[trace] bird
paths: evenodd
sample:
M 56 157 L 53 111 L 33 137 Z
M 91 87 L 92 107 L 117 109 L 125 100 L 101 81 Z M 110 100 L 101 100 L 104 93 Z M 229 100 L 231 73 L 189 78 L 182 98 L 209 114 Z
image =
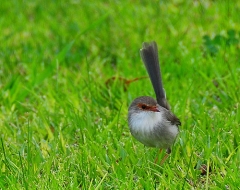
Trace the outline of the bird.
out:
M 140 96 L 133 100 L 128 109 L 128 123 L 130 131 L 133 137 L 137 140 L 143 144 L 148 147 L 154 147 L 160 149 L 159 153 L 164 149 L 166 149 L 166 154 L 159 164 L 162 165 L 165 161 L 171 152 L 171 147 L 175 140 L 179 132 L 179 127 L 181 123 L 178 117 L 172 113 L 169 103 L 167 102 L 166 95 L 165 91 L 163 87 L 160 67 L 158 55 L 158 50 L 156 42 L 152 41 L 153 42 L 144 42 L 140 51 L 141 58 L 144 64 L 148 74 L 154 90 L 156 96 L 156 100 L 149 96 Z M 155 160 L 156 164 L 158 160 L 158 155 Z

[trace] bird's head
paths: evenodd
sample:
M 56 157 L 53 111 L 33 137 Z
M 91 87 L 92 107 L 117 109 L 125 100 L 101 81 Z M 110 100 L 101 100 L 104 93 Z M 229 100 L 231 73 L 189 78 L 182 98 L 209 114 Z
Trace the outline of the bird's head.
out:
M 145 113 L 143 112 L 147 113 L 154 112 L 159 112 L 161 111 L 160 107 L 156 101 L 156 100 L 151 97 L 146 96 L 142 96 L 137 98 L 131 103 L 131 105 L 129 107 L 129 112 L 132 113 L 130 112 L 139 113 Z

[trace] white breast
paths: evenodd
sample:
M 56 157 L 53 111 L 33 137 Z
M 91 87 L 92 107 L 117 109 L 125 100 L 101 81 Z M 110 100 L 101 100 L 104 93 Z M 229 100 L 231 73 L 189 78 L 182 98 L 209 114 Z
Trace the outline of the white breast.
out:
M 169 120 L 168 122 L 166 119 L 163 115 L 162 112 L 151 112 L 145 111 L 147 112 L 142 112 L 132 113 L 131 118 L 129 122 L 130 129 L 132 134 L 137 140 L 148 146 L 166 148 L 168 148 L 174 141 L 178 133 L 178 128 L 176 125 L 172 125 Z
M 152 131 L 154 127 L 155 126 L 159 123 L 162 123 L 163 121 L 162 113 L 160 112 L 137 112 L 139 113 L 134 113 L 131 118 L 130 125 L 131 130 L 141 132 L 145 132 Z

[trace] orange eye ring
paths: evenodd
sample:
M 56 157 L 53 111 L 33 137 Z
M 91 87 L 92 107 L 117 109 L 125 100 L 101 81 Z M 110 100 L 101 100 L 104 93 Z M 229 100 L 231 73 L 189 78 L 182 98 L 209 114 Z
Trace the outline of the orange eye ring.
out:
M 143 103 L 140 103 L 137 105 L 140 109 L 145 110 L 149 108 L 149 106 Z

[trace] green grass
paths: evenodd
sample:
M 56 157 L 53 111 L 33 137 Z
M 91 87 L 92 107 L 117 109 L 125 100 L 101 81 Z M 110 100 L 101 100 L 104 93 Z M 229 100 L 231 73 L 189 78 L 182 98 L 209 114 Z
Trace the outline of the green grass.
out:
M 0 129 L 1 133 L 0 152 L 0 189 L 178 189 L 240 189 L 240 130 L 239 126 L 240 116 L 239 110 L 240 78 L 240 2 L 227 0 L 217 1 L 162 1 L 90 1 L 23 1 L 12 0 L 1 2 L 0 9 L 1 14 L 0 21 Z M 127 123 L 127 108 L 133 99 L 142 95 L 155 96 L 148 79 L 140 79 L 126 86 L 121 81 L 148 76 L 140 59 L 139 51 L 143 41 L 153 41 L 158 42 L 164 86 L 173 111 L 181 119 L 182 125 L 171 155 L 162 167 L 153 163 L 158 150 L 145 147 L 132 138 Z M 205 164 L 207 168 L 206 174 L 202 175 L 200 169 Z M 106 83 L 112 76 L 116 79 Z

